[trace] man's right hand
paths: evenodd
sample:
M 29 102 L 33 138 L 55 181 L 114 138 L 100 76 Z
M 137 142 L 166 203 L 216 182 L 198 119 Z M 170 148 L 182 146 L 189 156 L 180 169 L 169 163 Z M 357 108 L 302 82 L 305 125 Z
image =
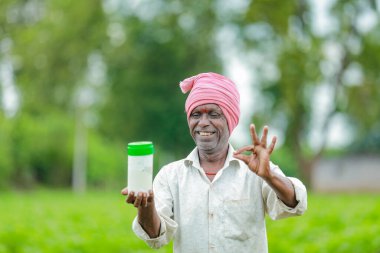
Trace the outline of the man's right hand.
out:
M 155 238 L 159 236 L 160 228 L 160 219 L 157 213 L 154 202 L 154 193 L 150 189 L 148 193 L 144 192 L 138 192 L 136 195 L 133 191 L 129 192 L 127 187 L 121 191 L 121 194 L 127 196 L 126 201 L 129 204 L 133 204 L 138 210 L 138 222 L 149 236 L 151 238 Z
M 140 192 L 136 193 L 132 191 L 130 193 L 128 190 L 128 186 L 121 191 L 121 193 L 125 196 L 127 196 L 126 201 L 127 203 L 132 204 L 137 208 L 145 208 L 154 205 L 154 194 L 152 190 L 148 190 L 150 191 L 148 193 L 144 192 Z

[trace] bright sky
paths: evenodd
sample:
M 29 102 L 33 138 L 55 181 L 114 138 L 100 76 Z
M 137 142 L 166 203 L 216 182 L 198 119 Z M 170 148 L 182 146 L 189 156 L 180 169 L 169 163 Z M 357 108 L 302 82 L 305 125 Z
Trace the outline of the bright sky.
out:
M 0 88 L 2 92 L 2 96 L 4 96 L 0 100 L 4 104 L 0 107 L 4 107 L 5 113 L 9 116 L 13 116 L 17 112 L 19 105 L 19 97 L 17 93 L 16 87 L 13 76 L 13 66 L 11 62 L 9 53 L 11 49 L 12 43 L 10 39 L 3 39 L 0 43 L 0 53 L 3 57 L 0 60 Z

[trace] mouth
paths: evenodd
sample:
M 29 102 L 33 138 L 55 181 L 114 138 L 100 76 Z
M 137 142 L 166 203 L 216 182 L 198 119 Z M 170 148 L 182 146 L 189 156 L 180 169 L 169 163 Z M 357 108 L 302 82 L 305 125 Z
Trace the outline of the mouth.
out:
M 206 137 L 214 135 L 216 133 L 213 131 L 196 131 L 196 134 L 202 136 L 202 137 Z

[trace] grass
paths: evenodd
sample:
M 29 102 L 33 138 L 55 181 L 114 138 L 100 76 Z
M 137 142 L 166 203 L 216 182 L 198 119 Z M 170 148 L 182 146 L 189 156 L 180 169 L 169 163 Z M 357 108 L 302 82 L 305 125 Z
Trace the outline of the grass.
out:
M 299 253 L 303 252 L 312 253 L 316 252 L 320 253 L 324 252 L 328 253 L 332 252 L 337 253 L 380 253 L 380 195 L 337 195 L 313 195 L 309 196 L 308 210 L 303 216 L 276 221 L 268 221 L 267 223 L 269 246 L 270 252 L 286 252 Z
M 124 198 L 117 192 L 90 192 L 82 196 L 76 196 L 66 191 L 46 191 L 30 192 L 0 193 L 0 253 L 75 252 L 124 252 L 143 253 L 154 252 L 159 253 L 172 252 L 172 244 L 158 250 L 152 250 L 142 241 L 135 236 L 131 229 L 131 222 L 137 212 L 134 208 L 124 203 Z M 315 252 L 380 253 L 380 195 L 311 195 L 309 199 L 309 209 L 304 216 L 277 221 L 267 220 L 267 225 L 269 248 L 271 253 L 302 252 L 311 253 Z
M 52 191 L 42 191 L 44 192 L 0 194 L 0 253 L 26 252 L 30 253 L 45 252 L 92 252 L 126 252 L 141 253 L 153 251 L 135 236 L 131 229 L 131 222 L 136 213 L 135 209 L 125 204 L 123 198 L 117 191 L 114 193 L 92 192 L 82 196 L 74 196 L 70 192 Z M 154 252 L 171 252 L 171 246 Z

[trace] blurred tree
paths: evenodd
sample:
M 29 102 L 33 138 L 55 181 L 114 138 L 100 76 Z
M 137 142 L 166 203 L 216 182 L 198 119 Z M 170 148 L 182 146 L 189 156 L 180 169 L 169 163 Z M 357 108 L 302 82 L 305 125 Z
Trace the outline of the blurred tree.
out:
M 279 2 L 259 0 L 251 1 L 244 15 L 230 17 L 230 21 L 238 25 L 240 29 L 240 35 L 244 44 L 243 50 L 250 58 L 263 98 L 259 102 L 264 104 L 252 120 L 260 125 L 269 123 L 273 126 L 284 131 L 285 142 L 283 148 L 291 150 L 288 154 L 292 154 L 305 180 L 309 182 L 312 168 L 323 152 L 329 139 L 328 132 L 337 117 L 345 118 L 354 128 L 352 135 L 346 138 L 361 139 L 368 132 L 378 131 L 380 124 L 379 112 L 380 82 L 377 67 L 380 60 L 379 28 L 379 7 L 377 1 L 336 1 L 326 10 L 330 23 L 318 31 L 317 26 L 315 3 L 309 1 Z M 316 131 L 320 134 L 316 136 L 311 134 Z M 320 103 L 327 100 L 327 105 Z
M 168 1 L 139 1 L 136 7 L 132 3 L 122 2 L 109 11 L 110 22 L 107 29 L 111 40 L 111 47 L 107 51 L 106 58 L 110 89 L 108 99 L 102 113 L 101 127 L 107 136 L 128 141 L 144 140 L 149 139 L 166 151 L 170 152 L 176 158 L 183 157 L 193 146 L 193 142 L 188 132 L 186 117 L 184 111 L 184 102 L 187 95 L 182 94 L 178 85 L 180 81 L 199 72 L 216 71 L 221 71 L 220 59 L 216 56 L 214 32 L 217 21 L 211 0 L 199 2 L 166 0 Z
M 38 183 L 42 183 L 48 186 L 65 186 L 69 184 L 71 176 L 71 171 L 73 143 L 73 132 L 72 121 L 68 121 L 67 116 L 59 112 L 47 111 L 45 114 L 38 117 L 28 114 L 21 113 L 15 118 L 11 120 L 12 127 L 9 133 L 11 139 L 10 146 L 10 157 L 12 157 L 14 167 L 11 176 L 12 181 L 15 186 L 22 188 L 29 188 Z
M 53 122 L 62 122 L 63 117 L 66 124 L 74 124 L 76 112 L 79 105 L 75 99 L 79 89 L 90 85 L 87 76 L 91 57 L 96 52 L 101 50 L 103 44 L 108 42 L 105 30 L 106 18 L 104 14 L 101 1 L 41 1 L 37 0 L 23 1 L 6 1 L 0 3 L 1 10 L 0 19 L 0 43 L 3 54 L 8 56 L 12 69 L 20 99 L 19 112 L 11 119 L 13 128 L 10 146 L 14 149 L 12 160 L 14 160 L 13 176 L 21 183 L 35 180 L 42 183 L 51 183 L 57 185 L 67 185 L 67 178 L 59 171 L 65 171 L 65 176 L 70 171 L 72 158 L 72 147 L 65 144 L 67 142 L 73 144 L 74 135 L 71 126 L 57 125 Z M 34 155 L 36 151 L 40 151 L 38 155 L 38 162 L 34 162 Z M 61 140 L 58 136 L 65 136 L 64 142 L 56 143 Z M 26 124 L 37 124 L 34 127 Z M 59 155 L 53 152 L 60 150 Z M 26 158 L 20 160 L 20 155 Z M 23 145 L 30 142 L 32 145 Z M 62 146 L 59 150 L 56 146 Z M 30 175 L 25 177 L 19 175 Z M 40 131 L 36 129 L 45 129 Z
M 11 52 L 15 69 L 15 77 L 21 91 L 22 101 L 22 111 L 27 111 L 34 114 L 44 114 L 46 106 L 53 107 L 69 112 L 74 108 L 72 103 L 74 90 L 82 81 L 87 65 L 87 57 L 95 51 L 101 49 L 102 45 L 106 40 L 105 27 L 105 17 L 103 13 L 101 1 L 65 1 L 61 0 L 52 2 L 46 1 L 10 1 L 3 8 L 6 21 L 1 25 L 4 38 L 9 38 L 12 42 Z
M 0 3 L 1 10 L 0 18 L 1 42 L 9 42 L 5 52 L 10 56 L 13 72 L 21 103 L 16 116 L 4 120 L 11 121 L 13 130 L 9 139 L 14 151 L 10 160 L 14 162 L 13 175 L 21 181 L 48 183 L 51 175 L 59 175 L 58 168 L 66 173 L 68 162 L 74 161 L 74 174 L 78 180 L 78 190 L 84 189 L 86 175 L 84 169 L 88 164 L 90 180 L 101 186 L 99 173 L 121 176 L 107 168 L 100 170 L 95 161 L 112 166 L 121 163 L 111 162 L 111 158 L 120 159 L 120 155 L 114 156 L 115 148 L 121 143 L 137 140 L 150 139 L 166 154 L 182 157 L 193 145 L 187 128 L 184 106 L 186 95 L 181 94 L 178 84 L 182 79 L 202 71 L 221 71 L 221 63 L 215 52 L 214 29 L 217 24 L 212 1 L 199 3 L 191 1 L 106 1 L 72 1 L 60 0 L 51 2 L 42 0 L 14 1 L 5 0 Z M 65 131 L 66 140 L 60 149 L 54 148 L 57 144 L 53 132 Z M 47 151 L 61 150 L 66 159 L 57 158 Z M 60 128 L 52 122 L 61 122 L 65 117 L 66 121 L 65 127 Z M 76 151 L 74 159 L 67 151 L 73 152 L 73 147 L 68 148 L 67 143 L 71 143 Z M 67 178 L 65 173 L 58 181 L 67 185 Z M 38 162 L 33 162 L 37 150 L 40 154 Z M 101 152 L 102 157 L 98 157 L 94 152 Z M 87 147 L 87 140 L 94 146 Z M 97 147 L 102 142 L 105 148 Z M 6 159 L 2 164 L 11 164 Z M 38 124 L 34 128 L 27 124 Z

